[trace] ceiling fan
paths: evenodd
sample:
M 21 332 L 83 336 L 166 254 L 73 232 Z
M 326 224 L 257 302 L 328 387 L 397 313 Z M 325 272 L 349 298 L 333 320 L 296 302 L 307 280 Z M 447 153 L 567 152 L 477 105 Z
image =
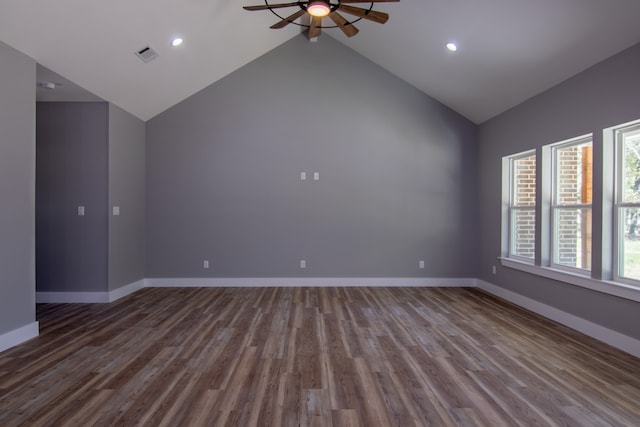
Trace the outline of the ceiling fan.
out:
M 363 19 L 383 24 L 388 21 L 389 14 L 373 10 L 374 3 L 391 2 L 398 2 L 399 0 L 303 0 L 294 2 L 269 4 L 268 0 L 264 0 L 266 5 L 244 6 L 243 8 L 250 11 L 261 10 L 269 10 L 282 20 L 269 27 L 273 29 L 283 28 L 291 23 L 308 28 L 307 37 L 311 39 L 320 36 L 322 28 L 340 28 L 347 37 L 352 37 L 360 31 L 353 24 Z M 293 14 L 283 17 L 273 9 L 298 8 Z M 293 22 L 306 14 L 310 17 L 310 24 Z M 328 27 L 322 25 L 322 18 L 327 16 L 336 24 Z M 370 3 L 369 8 L 356 7 L 348 5 L 355 3 Z M 340 12 L 357 17 L 349 22 Z

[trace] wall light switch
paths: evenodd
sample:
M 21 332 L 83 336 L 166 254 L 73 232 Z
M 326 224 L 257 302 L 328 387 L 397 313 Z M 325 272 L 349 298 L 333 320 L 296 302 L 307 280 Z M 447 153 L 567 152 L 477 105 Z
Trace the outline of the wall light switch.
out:
M 300 260 L 300 269 L 305 269 L 306 267 L 306 260 Z
M 120 210 L 119 206 L 113 206 L 112 211 L 113 215 L 116 216 L 120 215 Z
M 304 180 L 302 181 L 306 180 L 306 172 L 300 172 L 300 180 Z
M 420 260 L 419 263 L 419 267 L 420 269 L 424 269 L 425 267 L 425 262 L 422 260 Z
M 204 269 L 208 269 L 209 267 L 209 262 L 208 260 L 204 260 L 203 263 L 203 267 Z
M 316 181 L 320 180 L 319 179 L 319 172 L 314 172 L 313 179 Z
M 78 216 L 84 216 L 85 214 L 85 207 L 83 206 L 78 206 L 77 211 Z

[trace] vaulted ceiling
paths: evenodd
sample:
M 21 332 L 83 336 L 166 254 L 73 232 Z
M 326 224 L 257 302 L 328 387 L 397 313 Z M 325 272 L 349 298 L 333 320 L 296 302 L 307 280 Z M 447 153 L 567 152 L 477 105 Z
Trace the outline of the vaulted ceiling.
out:
M 389 13 L 391 19 L 384 25 L 366 21 L 357 22 L 360 34 L 348 39 L 337 29 L 326 29 L 316 42 L 321 43 L 324 37 L 333 37 L 476 123 L 481 123 L 622 50 L 640 41 L 640 0 L 401 0 L 397 3 L 376 3 L 373 9 Z M 268 11 L 252 12 L 241 9 L 244 5 L 263 4 L 265 0 L 1 0 L 0 5 L 0 40 L 32 57 L 40 64 L 107 101 L 112 102 L 143 120 L 147 120 L 299 34 L 301 28 L 292 24 L 276 31 L 268 28 L 279 19 Z M 145 64 L 133 53 L 148 45 L 158 52 L 159 58 Z M 174 49 L 169 44 L 175 35 L 184 38 L 183 46 Z M 444 46 L 454 40 L 460 48 L 451 53 Z

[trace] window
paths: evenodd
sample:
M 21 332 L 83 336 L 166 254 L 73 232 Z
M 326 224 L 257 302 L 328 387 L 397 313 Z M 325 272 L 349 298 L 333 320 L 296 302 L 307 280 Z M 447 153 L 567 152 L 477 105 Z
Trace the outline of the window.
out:
M 552 145 L 552 169 L 551 208 L 550 216 L 551 224 L 551 264 L 555 267 L 574 269 L 590 270 L 591 266 L 592 194 L 592 137 L 588 136 L 567 142 Z
M 616 270 L 614 278 L 623 279 L 640 280 L 640 124 L 636 124 L 616 129 L 615 133 L 616 155 L 616 166 L 615 223 L 615 260 Z
M 595 133 L 555 143 L 542 145 L 534 149 L 502 158 L 501 249 L 499 258 L 502 265 L 529 273 L 640 302 L 640 120 L 603 129 L 602 134 Z M 597 179 L 594 183 L 594 164 Z
M 519 155 L 508 157 L 509 175 L 509 203 L 508 250 L 508 257 L 522 258 L 533 262 L 535 255 L 535 223 L 536 191 L 536 157 L 535 152 L 527 152 Z

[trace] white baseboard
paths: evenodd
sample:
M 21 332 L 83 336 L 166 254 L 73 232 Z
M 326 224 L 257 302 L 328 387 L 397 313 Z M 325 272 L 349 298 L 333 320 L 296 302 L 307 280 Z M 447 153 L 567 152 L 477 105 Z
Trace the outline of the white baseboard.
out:
M 145 280 L 140 280 L 108 292 L 36 292 L 36 303 L 107 303 L 115 301 L 144 287 Z
M 555 321 L 591 337 L 615 347 L 632 355 L 640 358 L 640 340 L 633 338 L 558 309 L 484 281 L 477 279 L 476 282 L 477 287 L 489 293 L 504 299 L 512 303 L 532 311 L 540 315 Z
M 470 287 L 475 286 L 475 279 L 470 278 L 324 278 L 151 278 L 138 281 L 109 292 L 36 292 L 36 303 L 107 303 L 112 302 L 145 287 L 331 287 L 335 286 L 354 287 L 358 286 L 379 287 L 386 286 L 393 287 Z
M 145 287 L 145 281 L 146 280 L 142 279 L 137 281 L 116 289 L 109 292 L 108 294 L 109 302 L 112 302 L 135 292 Z
M 476 279 L 472 278 L 317 278 L 306 277 L 302 278 L 149 278 L 145 279 L 145 287 L 474 287 Z
M 36 292 L 36 303 L 109 303 L 108 292 Z
M 39 334 L 39 323 L 36 321 L 26 325 L 8 332 L 0 335 L 0 352 L 4 351 L 14 346 L 18 345 L 22 343 L 38 336 Z

